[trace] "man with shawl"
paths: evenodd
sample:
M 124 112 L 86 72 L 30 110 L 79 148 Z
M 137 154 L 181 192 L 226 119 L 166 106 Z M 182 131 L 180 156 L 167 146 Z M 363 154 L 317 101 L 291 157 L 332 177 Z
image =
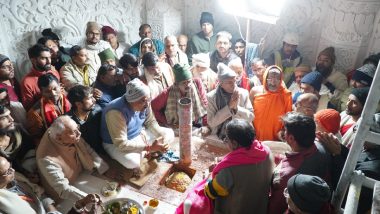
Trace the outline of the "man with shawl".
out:
M 193 79 L 191 73 L 189 69 L 189 65 L 185 64 L 184 65 L 176 64 L 173 68 L 174 71 L 175 81 L 174 85 L 166 89 L 152 101 L 152 109 L 158 122 L 165 126 L 170 126 L 175 127 L 179 124 L 178 107 L 178 100 L 184 97 L 189 97 L 192 102 L 192 108 L 193 126 L 203 126 L 207 125 L 206 117 L 207 111 L 207 103 L 206 92 L 200 79 Z
M 87 170 L 91 172 L 96 170 L 100 174 L 104 173 L 110 168 L 91 148 L 80 136 L 79 126 L 68 116 L 62 116 L 57 118 L 51 126 L 45 133 L 36 152 L 36 158 L 39 171 L 41 175 L 41 182 L 47 193 L 56 200 L 62 199 L 67 200 L 67 199 L 75 201 L 86 196 L 86 193 L 72 185 L 83 171 Z
M 38 86 L 40 89 L 42 96 L 27 113 L 27 129 L 33 139 L 35 144 L 38 145 L 41 138 L 44 133 L 50 126 L 57 117 L 64 114 L 69 111 L 71 107 L 70 103 L 62 92 L 57 78 L 53 75 L 48 73 L 38 78 Z
M 247 120 L 248 122 L 252 122 L 254 117 L 252 105 L 249 99 L 248 91 L 244 89 L 237 87 L 236 82 L 236 73 L 233 71 L 226 65 L 222 63 L 218 63 L 218 76 L 219 84 L 217 88 L 207 94 L 208 103 L 207 112 L 207 120 L 208 124 L 211 129 L 211 134 L 216 135 L 222 140 L 225 136 L 225 126 L 228 121 L 235 118 L 239 118 Z
M 283 83 L 283 74 L 281 69 L 277 66 L 271 66 L 266 69 L 264 74 L 263 81 L 263 86 L 258 86 L 251 89 L 250 95 L 256 117 L 253 123 L 256 131 L 257 139 L 262 141 L 267 140 L 277 140 L 277 134 L 281 129 L 282 125 L 280 119 L 281 116 L 292 110 L 292 99 L 291 92 L 286 89 Z
M 151 100 L 153 99 L 161 93 L 165 89 L 169 87 L 173 84 L 173 73 L 172 69 L 169 64 L 163 62 L 159 62 L 157 54 L 150 52 L 146 52 L 142 58 L 143 70 L 143 74 L 141 78 L 144 83 L 149 87 Z
M 86 39 L 83 44 L 79 46 L 84 47 L 87 49 L 88 60 L 89 58 L 90 63 L 96 72 L 98 70 L 101 65 L 101 61 L 98 55 L 98 54 L 106 49 L 111 48 L 110 44 L 109 43 L 105 41 L 100 39 L 101 37 L 101 33 L 102 33 L 100 25 L 95 22 L 91 21 L 87 23 L 86 34 Z

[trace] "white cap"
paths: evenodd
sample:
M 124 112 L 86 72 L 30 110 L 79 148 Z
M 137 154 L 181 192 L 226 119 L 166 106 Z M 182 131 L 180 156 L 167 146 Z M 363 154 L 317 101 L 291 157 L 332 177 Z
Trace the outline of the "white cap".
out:
M 299 38 L 297 34 L 295 33 L 286 33 L 283 39 L 283 42 L 285 42 L 291 45 L 298 45 L 299 43 Z
M 210 66 L 210 61 L 209 54 L 205 53 L 200 53 L 198 54 L 193 54 L 192 57 L 192 63 L 194 66 L 198 65 L 200 67 L 204 67 L 209 68 Z

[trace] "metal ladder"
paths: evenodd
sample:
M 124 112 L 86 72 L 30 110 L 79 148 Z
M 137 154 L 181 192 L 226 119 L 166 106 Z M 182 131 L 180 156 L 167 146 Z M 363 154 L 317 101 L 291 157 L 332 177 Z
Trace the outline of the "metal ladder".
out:
M 357 123 L 358 127 L 357 132 L 347 158 L 341 175 L 336 189 L 333 195 L 332 202 L 338 213 L 352 214 L 357 212 L 358 202 L 362 185 L 374 190 L 372 209 L 371 214 L 380 213 L 380 181 L 375 180 L 367 177 L 360 171 L 354 171 L 360 154 L 363 148 L 364 142 L 369 142 L 380 145 L 380 134 L 370 131 L 370 127 L 380 99 L 380 62 L 377 67 L 365 105 L 363 109 L 361 117 Z M 346 192 L 349 185 L 349 190 L 346 203 L 344 210 L 340 208 Z

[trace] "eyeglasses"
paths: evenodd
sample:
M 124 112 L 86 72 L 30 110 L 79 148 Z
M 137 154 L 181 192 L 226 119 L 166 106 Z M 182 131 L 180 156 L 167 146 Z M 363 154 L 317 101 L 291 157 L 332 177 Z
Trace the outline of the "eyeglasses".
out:
M 2 176 L 5 177 L 11 175 L 14 171 L 13 167 L 12 169 L 12 164 L 10 164 L 10 165 L 6 172 L 0 176 Z

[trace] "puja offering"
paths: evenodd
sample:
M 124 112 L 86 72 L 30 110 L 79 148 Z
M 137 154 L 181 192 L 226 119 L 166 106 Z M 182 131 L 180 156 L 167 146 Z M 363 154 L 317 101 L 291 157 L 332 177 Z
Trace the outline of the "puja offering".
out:
M 119 199 L 114 199 L 109 201 L 105 203 L 105 207 L 104 205 L 105 211 L 102 213 L 105 214 L 143 214 L 145 213 L 143 207 L 137 202 L 131 199 L 127 198 L 117 198 Z
M 191 179 L 189 175 L 188 175 L 184 172 L 180 172 L 176 171 L 178 172 L 173 172 L 167 179 L 165 183 L 165 186 L 169 188 L 173 189 L 180 192 L 185 192 L 187 187 L 191 182 Z

